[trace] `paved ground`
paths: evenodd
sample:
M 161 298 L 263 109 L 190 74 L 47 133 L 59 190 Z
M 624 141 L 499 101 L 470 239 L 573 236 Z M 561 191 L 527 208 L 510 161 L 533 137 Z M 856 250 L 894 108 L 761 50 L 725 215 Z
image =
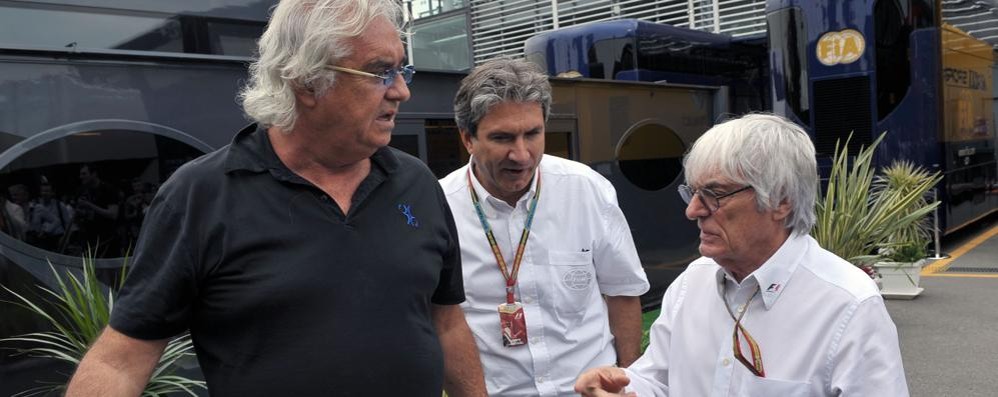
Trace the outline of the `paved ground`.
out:
M 998 395 L 998 273 L 989 270 L 998 267 L 998 222 L 991 220 L 960 236 L 952 237 L 944 246 L 943 253 L 952 253 L 953 257 L 945 262 L 949 269 L 966 269 L 960 272 L 946 271 L 931 275 L 923 273 L 921 285 L 926 290 L 913 301 L 889 300 L 887 306 L 899 330 L 905 367 L 911 395 L 915 397 L 931 396 L 990 397 Z
M 926 289 L 918 298 L 909 301 L 889 300 L 887 305 L 901 336 L 902 351 L 909 388 L 913 397 L 930 396 L 990 397 L 998 394 L 998 278 L 969 278 L 923 277 L 921 285 Z

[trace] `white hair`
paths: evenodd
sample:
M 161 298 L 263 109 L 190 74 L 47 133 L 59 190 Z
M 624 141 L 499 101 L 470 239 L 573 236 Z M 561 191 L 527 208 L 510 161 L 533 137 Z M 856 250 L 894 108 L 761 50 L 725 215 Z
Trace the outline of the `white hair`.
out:
M 249 66 L 249 81 L 239 95 L 246 115 L 264 126 L 275 126 L 285 131 L 289 130 L 297 120 L 295 89 L 307 89 L 320 98 L 333 83 L 335 75 L 324 67 L 351 55 L 352 48 L 346 43 L 348 39 L 359 36 L 374 19 L 384 17 L 400 31 L 402 10 L 395 0 L 281 0 L 274 9 L 267 28 L 258 42 L 259 58 Z
M 818 180 L 815 150 L 809 135 L 799 126 L 780 116 L 756 113 L 715 125 L 698 139 L 684 159 L 684 172 L 687 183 L 696 186 L 717 175 L 740 184 L 751 185 L 756 194 L 756 205 L 761 210 L 774 210 L 784 201 L 790 204 L 791 211 L 785 222 L 785 227 L 792 230 L 794 235 L 804 235 L 809 233 L 816 220 L 814 209 Z

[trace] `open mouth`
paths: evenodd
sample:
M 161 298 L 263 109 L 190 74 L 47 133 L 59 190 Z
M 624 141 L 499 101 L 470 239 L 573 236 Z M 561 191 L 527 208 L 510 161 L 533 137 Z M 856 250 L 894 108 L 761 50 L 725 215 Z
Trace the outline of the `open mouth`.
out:
M 396 115 L 396 112 L 392 111 L 381 114 L 376 119 L 379 121 L 389 122 L 393 122 Z

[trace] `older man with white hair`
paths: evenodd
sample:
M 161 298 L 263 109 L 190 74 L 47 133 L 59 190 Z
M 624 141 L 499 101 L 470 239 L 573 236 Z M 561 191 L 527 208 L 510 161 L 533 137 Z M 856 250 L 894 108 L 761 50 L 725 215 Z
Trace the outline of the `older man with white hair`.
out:
M 586 396 L 632 395 L 645 396 L 908 396 L 908 391 L 900 353 L 897 330 L 874 283 L 864 272 L 819 246 L 809 233 L 815 221 L 814 206 L 818 183 L 814 146 L 802 128 L 775 115 L 753 114 L 717 125 L 700 137 L 684 160 L 686 183 L 678 191 L 687 204 L 686 215 L 701 228 L 699 251 L 704 256 L 692 262 L 664 294 L 661 314 L 652 327 L 650 345 L 642 357 L 627 369 L 604 367 L 588 371 L 577 380 L 576 390 Z
M 181 167 L 161 188 L 146 217 L 127 282 L 115 307 L 108 327 L 81 363 L 66 393 L 71 396 L 137 396 L 141 392 L 170 337 L 189 329 L 211 396 L 440 396 L 442 387 L 452 396 L 486 394 L 477 349 L 459 305 L 464 299 L 457 232 L 446 201 L 432 173 L 420 160 L 388 147 L 400 103 L 408 100 L 413 67 L 405 65 L 405 52 L 399 35 L 400 7 L 395 0 L 281 0 L 259 44 L 260 59 L 251 66 L 250 82 L 242 95 L 244 110 L 257 122 L 237 134 L 231 144 Z

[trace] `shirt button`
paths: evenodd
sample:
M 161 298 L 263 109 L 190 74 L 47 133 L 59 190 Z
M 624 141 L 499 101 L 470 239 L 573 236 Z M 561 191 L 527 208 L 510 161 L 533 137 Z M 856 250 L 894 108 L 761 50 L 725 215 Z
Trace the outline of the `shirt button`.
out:
M 744 305 L 739 305 L 736 310 L 737 310 L 737 313 L 742 313 L 744 311 L 745 307 Z
M 724 358 L 721 363 L 722 363 L 722 366 L 726 367 L 730 365 L 731 362 L 730 359 L 726 358 Z
M 546 377 L 542 376 L 536 378 L 538 383 L 542 383 L 546 381 Z

